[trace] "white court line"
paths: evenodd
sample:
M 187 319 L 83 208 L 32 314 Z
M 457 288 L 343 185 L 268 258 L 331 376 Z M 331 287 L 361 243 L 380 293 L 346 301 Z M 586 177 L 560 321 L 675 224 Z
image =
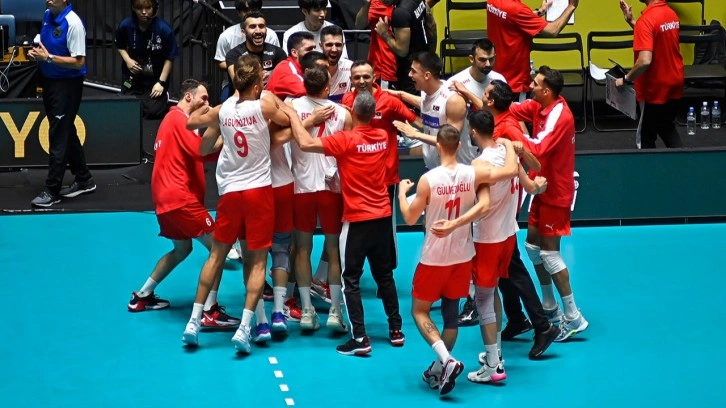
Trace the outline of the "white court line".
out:
M 283 378 L 283 372 L 280 370 L 275 370 L 274 373 L 275 377 L 278 378 Z
M 271 365 L 276 365 L 278 364 L 278 360 L 274 357 L 269 357 L 268 360 Z
M 282 393 L 283 392 L 288 392 L 289 390 L 289 389 L 288 385 L 284 384 L 280 384 L 279 387 Z
M 291 398 L 287 398 L 285 399 L 286 405 L 290 406 L 294 406 L 295 404 L 294 400 Z

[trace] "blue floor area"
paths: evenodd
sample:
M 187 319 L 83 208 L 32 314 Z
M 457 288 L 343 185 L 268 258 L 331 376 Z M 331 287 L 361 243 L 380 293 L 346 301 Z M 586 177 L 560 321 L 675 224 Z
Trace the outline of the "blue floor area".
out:
M 201 333 L 199 350 L 191 352 L 182 348 L 181 335 L 189 316 L 200 269 L 207 251 L 196 243 L 194 253 L 156 289 L 157 294 L 172 301 L 171 309 L 133 314 L 125 310 L 130 294 L 144 283 L 157 259 L 172 246 L 158 235 L 154 214 L 136 213 L 0 216 L 0 294 L 7 314 L 0 333 L 0 407 L 174 407 L 243 406 L 283 407 L 290 403 L 301 407 L 484 406 L 488 408 L 530 406 L 605 407 L 668 406 L 721 407 L 726 405 L 720 369 L 726 364 L 722 343 L 726 333 L 726 316 L 723 293 L 726 281 L 722 262 L 717 263 L 726 229 L 724 224 L 634 227 L 578 228 L 563 243 L 563 256 L 570 269 L 576 300 L 591 327 L 568 343 L 553 344 L 542 361 L 527 360 L 531 338 L 503 343 L 508 378 L 504 385 L 492 386 L 468 383 L 464 373 L 453 392 L 443 400 L 420 379 L 435 355 L 418 334 L 409 313 L 411 281 L 422 239 L 422 233 L 400 233 L 398 239 L 401 263 L 396 275 L 407 342 L 402 349 L 388 345 L 386 319 L 369 273 L 363 280 L 366 319 L 373 349 L 369 358 L 340 356 L 334 347 L 348 338 L 333 337 L 324 327 L 312 335 L 301 335 L 295 323 L 290 323 L 290 337 L 263 347 L 254 346 L 250 357 L 237 357 L 230 342 L 231 332 Z M 233 316 L 241 315 L 243 299 L 240 264 L 229 263 L 223 277 L 219 300 Z M 483 348 L 478 327 L 462 328 L 454 355 L 465 363 L 465 372 L 478 369 L 477 355 Z M 320 303 L 320 317 L 324 320 L 328 310 Z

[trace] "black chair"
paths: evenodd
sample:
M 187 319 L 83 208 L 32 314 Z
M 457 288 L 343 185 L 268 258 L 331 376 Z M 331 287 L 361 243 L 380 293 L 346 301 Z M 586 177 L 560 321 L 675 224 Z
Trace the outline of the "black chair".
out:
M 700 19 L 701 24 L 706 24 L 705 19 L 705 0 L 668 0 L 669 7 L 675 4 L 683 3 L 681 4 L 700 4 L 701 16 L 701 21 Z
M 587 77 L 583 62 L 584 55 L 582 38 L 579 33 L 565 33 L 553 38 L 543 37 L 538 35 L 533 40 L 530 57 L 533 61 L 537 59 L 536 55 L 540 52 L 545 53 L 561 53 L 557 59 L 562 58 L 567 58 L 567 54 L 577 54 L 577 68 L 560 68 L 556 66 L 551 66 L 552 68 L 557 69 L 562 73 L 564 81 L 564 87 L 569 88 L 581 88 L 581 110 L 582 114 L 578 117 L 584 122 L 582 128 L 577 129 L 577 133 L 583 132 L 587 126 L 587 107 L 586 84 Z M 547 60 L 553 60 L 551 57 Z
M 724 96 L 726 99 L 726 61 L 718 61 L 718 63 L 712 63 L 700 64 L 698 60 L 691 64 L 684 64 L 685 82 L 685 88 L 702 88 L 713 89 L 714 86 L 719 86 L 724 88 Z M 684 26 L 680 26 L 680 38 L 679 40 L 681 44 L 692 44 L 696 46 L 699 44 L 706 44 L 715 47 L 723 46 L 726 42 L 726 32 L 721 25 L 714 25 Z
M 446 25 L 444 29 L 444 38 L 440 43 L 440 51 L 442 62 L 446 65 L 446 58 L 453 67 L 452 58 L 468 56 L 474 41 L 478 39 L 485 38 L 487 34 L 486 30 L 482 29 L 473 30 L 471 29 L 456 29 L 452 27 L 451 16 L 452 12 L 460 12 L 461 16 L 465 15 L 469 19 L 477 20 L 477 16 L 481 17 L 482 25 L 485 25 L 487 16 L 486 11 L 487 1 L 462 1 L 446 0 Z M 443 48 L 445 44 L 447 48 Z M 445 72 L 447 67 L 444 67 Z
M 442 78 L 447 78 L 451 74 L 455 73 L 454 70 L 452 58 L 467 57 L 471 54 L 471 49 L 475 40 L 469 39 L 448 39 L 446 38 L 440 41 L 439 52 L 443 67 Z M 448 58 L 450 70 L 448 69 L 446 62 Z
M 594 51 L 610 53 L 614 50 L 630 50 L 632 53 L 633 41 L 633 30 L 628 31 L 620 31 L 602 32 L 594 31 L 589 33 L 587 37 L 587 52 L 588 64 L 592 64 L 592 56 Z M 594 93 L 595 86 L 606 87 L 606 80 L 595 80 L 588 72 L 587 88 L 586 92 L 590 101 L 593 127 L 600 132 L 627 131 L 632 131 L 637 129 L 637 125 L 631 128 L 606 128 L 597 124 L 597 118 Z M 626 115 L 619 113 L 609 116 L 623 119 L 627 119 Z M 612 113 L 617 112 L 613 108 L 607 107 Z

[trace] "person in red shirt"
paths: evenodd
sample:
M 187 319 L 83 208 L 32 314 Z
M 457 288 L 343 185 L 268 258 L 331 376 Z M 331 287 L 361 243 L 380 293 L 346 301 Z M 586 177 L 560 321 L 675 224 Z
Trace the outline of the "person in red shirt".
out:
M 198 153 L 202 138 L 194 131 L 186 130 L 186 123 L 191 112 L 208 105 L 208 93 L 205 84 L 190 78 L 181 84 L 182 97 L 176 106 L 171 108 L 162 121 L 154 144 L 155 158 L 151 181 L 152 197 L 160 229 L 160 235 L 172 241 L 174 249 L 163 256 L 157 263 L 150 276 L 138 292 L 133 292 L 127 308 L 132 312 L 169 308 L 170 302 L 156 296 L 154 290 L 178 264 L 182 262 L 192 252 L 192 239 L 197 239 L 209 250 L 211 246 L 211 233 L 214 229 L 214 221 L 204 206 L 204 199 L 206 184 L 203 161 L 217 161 L 218 153 L 203 157 Z M 216 301 L 221 275 L 216 279 L 204 306 L 202 327 L 234 327 L 241 321 L 228 316 Z
M 391 20 L 392 15 L 394 8 L 393 4 L 387 4 L 382 0 L 367 0 L 363 5 L 356 15 L 355 28 L 361 30 L 366 29 L 370 29 L 370 44 L 368 56 L 370 63 L 374 70 L 375 82 L 382 86 L 382 88 L 388 89 L 388 83 L 395 83 L 397 79 L 396 72 L 396 60 L 395 55 L 384 39 L 376 32 L 375 27 L 380 19 L 384 19 Z M 388 34 L 393 36 L 393 31 L 389 26 Z
M 313 34 L 306 32 L 298 32 L 291 35 L 287 43 L 287 48 L 288 58 L 277 65 L 271 74 L 265 89 L 272 92 L 279 98 L 283 100 L 288 97 L 299 97 L 305 95 L 305 89 L 303 83 L 303 69 L 301 65 L 301 61 L 304 55 L 315 49 L 316 45 Z
M 634 30 L 634 66 L 624 77 L 616 80 L 616 86 L 627 84 L 634 84 L 637 99 L 641 108 L 641 115 L 636 136 L 636 143 L 639 148 L 655 148 L 658 135 L 668 148 L 684 147 L 674 122 L 679 101 L 683 94 L 684 82 L 684 66 L 679 43 L 679 17 L 667 4 L 665 0 L 639 0 L 647 5 L 640 18 L 636 21 L 633 16 L 632 9 L 624 0 L 620 0 L 620 6 L 626 21 Z
M 393 236 L 390 204 L 385 182 L 386 170 L 384 164 L 387 156 L 388 138 L 386 131 L 372 127 L 371 122 L 376 113 L 376 101 L 370 93 L 360 91 L 353 104 L 352 114 L 354 129 L 346 131 L 337 132 L 329 136 L 313 139 L 305 129 L 295 111 L 287 106 L 281 107 L 290 119 L 293 136 L 303 151 L 320 153 L 336 158 L 339 173 L 344 204 L 343 211 L 343 229 L 340 237 L 345 303 L 352 328 L 352 339 L 336 348 L 338 352 L 345 355 L 361 355 L 369 353 L 371 349 L 364 322 L 364 313 L 359 284 L 366 258 L 369 262 L 372 274 L 378 286 L 388 320 L 390 343 L 395 346 L 402 346 L 406 338 L 401 330 L 402 324 L 396 287 L 393 275 L 394 260 L 392 240 Z
M 547 190 L 532 199 L 529 215 L 527 236 L 525 246 L 529 257 L 535 267 L 542 291 L 543 298 L 542 305 L 551 322 L 561 321 L 559 334 L 555 341 L 562 341 L 586 329 L 589 324 L 576 306 L 567 268 L 560 254 L 560 237 L 570 235 L 570 225 L 571 207 L 574 197 L 575 120 L 565 100 L 560 94 L 564 83 L 561 72 L 542 65 L 533 81 L 533 99 L 511 106 L 510 111 L 516 120 L 532 123 L 533 137 L 524 139 L 527 147 L 541 163 L 542 169 L 539 173 L 530 170 L 531 179 L 538 175 L 545 177 L 548 184 Z M 553 281 L 561 297 L 565 310 L 564 316 L 554 296 Z
M 543 1 L 541 9 L 532 10 L 520 0 L 492 0 L 487 2 L 487 26 L 488 36 L 496 48 L 498 60 L 506 62 L 497 66 L 497 71 L 503 75 L 515 93 L 520 93 L 519 101 L 523 100 L 530 88 L 531 79 L 530 74 L 530 55 L 532 38 L 539 34 L 551 37 L 557 36 L 565 26 L 578 5 L 580 0 L 570 0 L 568 5 L 563 14 L 554 21 L 548 22 L 541 18 L 545 13 L 551 2 Z

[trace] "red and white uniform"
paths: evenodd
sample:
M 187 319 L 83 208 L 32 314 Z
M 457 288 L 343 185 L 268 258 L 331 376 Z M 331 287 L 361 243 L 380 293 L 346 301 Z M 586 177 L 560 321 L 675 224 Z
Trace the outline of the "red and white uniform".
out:
M 368 58 L 374 69 L 374 75 L 377 80 L 381 79 L 386 81 L 393 82 L 397 81 L 396 70 L 397 68 L 395 55 L 380 35 L 375 30 L 375 26 L 378 22 L 380 18 L 387 18 L 388 22 L 392 20 L 392 14 L 395 6 L 385 4 L 380 0 L 371 0 L 369 6 L 368 21 L 371 32 L 370 43 Z M 389 35 L 393 36 L 393 30 L 389 27 Z
M 341 58 L 338 63 L 337 71 L 330 77 L 329 86 L 330 90 L 329 99 L 334 102 L 339 103 L 341 102 L 345 93 L 348 92 L 351 86 L 351 67 L 353 63 L 351 60 Z
M 517 93 L 529 91 L 532 80 L 530 76 L 530 57 L 532 38 L 543 30 L 547 25 L 547 21 L 537 15 L 526 5 L 520 0 L 489 0 L 487 4 L 487 28 L 488 36 L 494 45 L 499 63 L 496 68 L 507 80 L 513 91 Z
M 306 93 L 303 82 L 303 71 L 299 62 L 292 57 L 288 57 L 288 59 L 278 64 L 272 72 L 265 88 L 267 90 L 271 92 L 284 101 L 288 97 L 298 97 L 302 96 Z
M 440 127 L 447 123 L 446 105 L 449 98 L 456 93 L 449 90 L 447 85 L 442 81 L 438 90 L 431 95 L 421 92 L 421 104 L 420 108 L 423 125 L 423 133 L 433 136 L 436 136 Z M 436 168 L 440 163 L 440 159 L 436 147 L 428 144 L 423 144 L 422 149 L 423 157 L 426 168 L 431 169 Z

